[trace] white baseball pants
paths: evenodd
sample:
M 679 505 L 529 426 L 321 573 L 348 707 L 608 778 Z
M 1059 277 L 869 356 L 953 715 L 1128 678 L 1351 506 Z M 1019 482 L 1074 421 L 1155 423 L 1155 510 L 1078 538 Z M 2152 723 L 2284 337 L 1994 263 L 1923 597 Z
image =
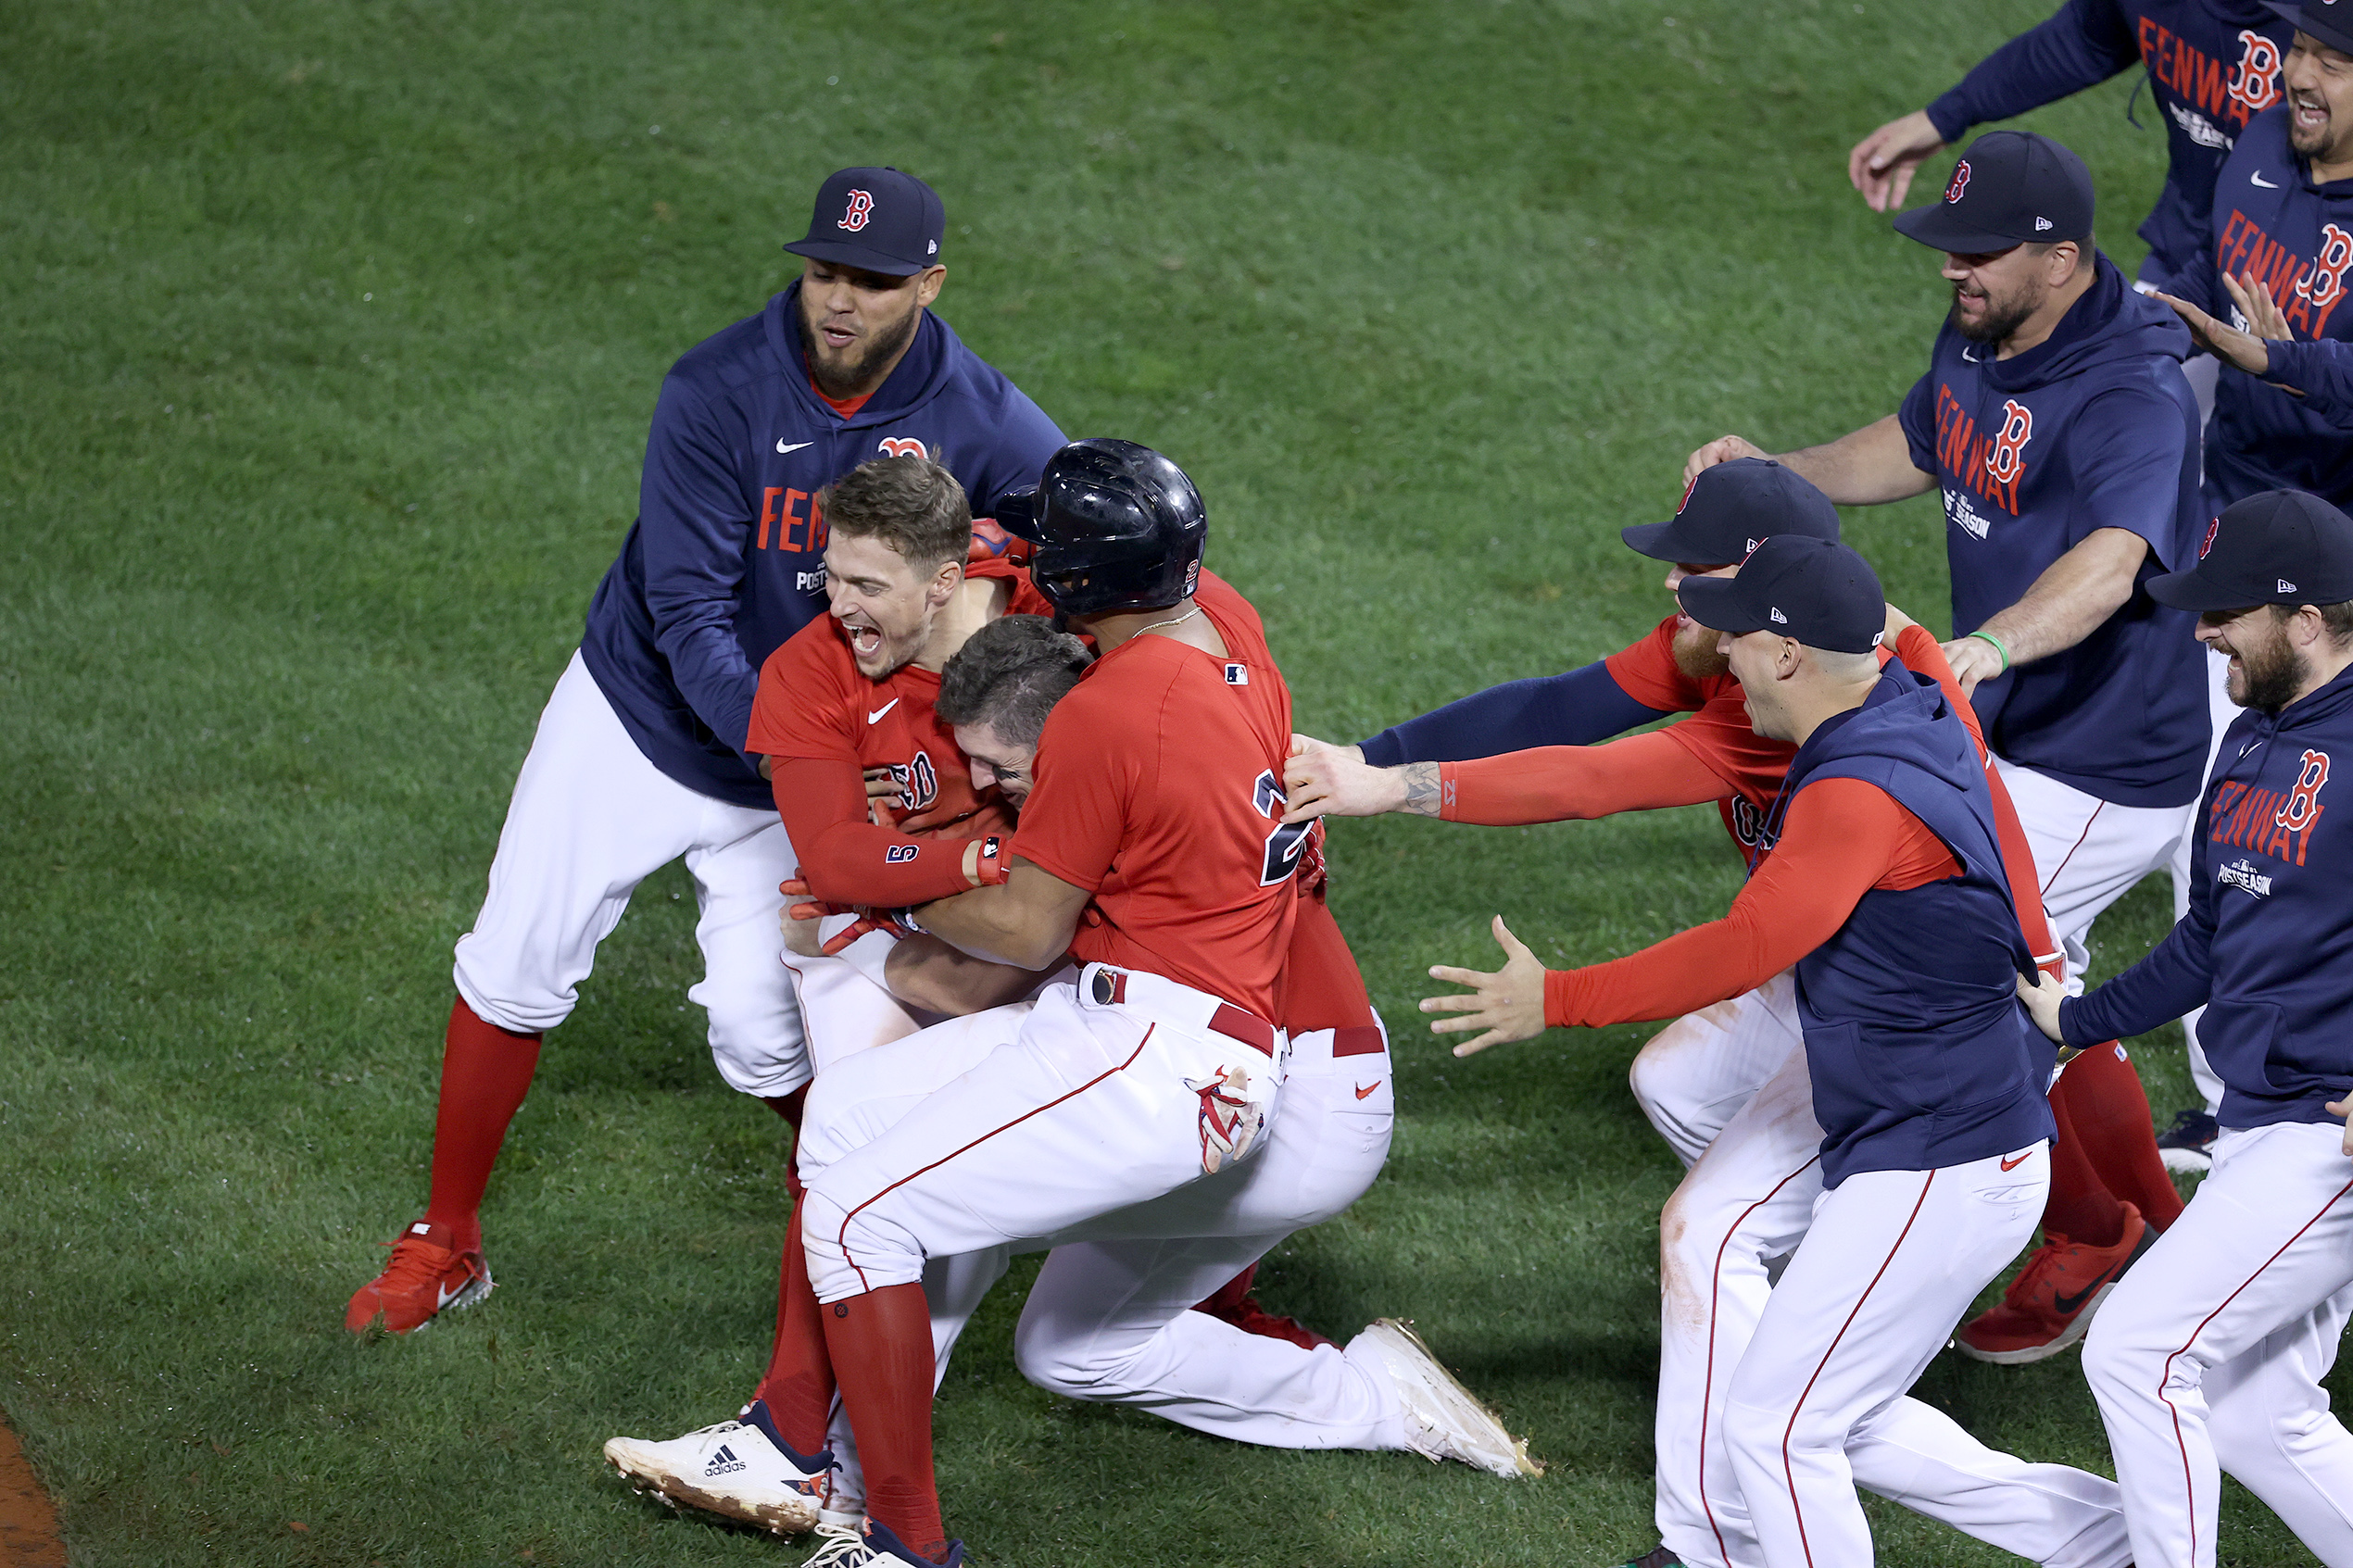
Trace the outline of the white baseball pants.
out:
M 781 957 L 779 884 L 795 869 L 795 857 L 775 811 L 730 805 L 693 791 L 665 776 L 637 749 L 576 651 L 548 700 L 516 784 L 477 922 L 457 945 L 454 981 L 465 1002 L 486 1022 L 519 1033 L 542 1033 L 562 1022 L 577 1002 L 577 985 L 591 972 L 597 946 L 614 929 L 640 881 L 682 856 L 697 887 L 705 975 L 686 995 L 708 1011 L 709 1041 L 720 1074 L 734 1089 L 763 1098 L 788 1094 L 810 1079 L 799 1014 Z
M 1843 1529 L 1862 1530 L 1856 1485 L 2022 1557 L 2061 1568 L 2115 1568 L 2130 1560 L 2115 1485 L 2063 1465 L 2031 1464 L 1986 1447 L 1940 1411 L 1904 1396 L 1985 1283 L 2008 1262 L 2039 1217 L 2047 1185 L 2047 1154 L 2037 1152 L 1992 1185 L 1999 1201 L 1972 1197 L 1983 1184 L 1942 1172 L 1938 1202 L 1922 1216 L 1945 1280 L 1906 1265 L 1880 1286 L 1851 1267 L 1872 1239 L 1861 1198 L 1887 1186 L 1883 1173 L 1852 1177 L 1833 1194 L 1823 1193 L 1806 1060 L 1800 1048 L 1734 1117 L 1682 1183 L 1662 1214 L 1662 1338 L 1657 1426 L 1657 1522 L 1662 1540 L 1692 1568 L 1775 1563 L 1773 1529 L 1795 1516 L 1793 1505 L 1760 1523 L 1736 1457 L 1744 1433 L 1727 1431 L 1743 1375 L 1765 1376 L 1765 1362 L 1801 1353 L 1789 1327 L 1761 1339 L 1768 1313 L 1831 1315 L 1831 1333 L 1869 1290 L 1871 1321 L 1889 1314 L 1896 1327 L 1840 1342 L 1837 1376 L 1803 1404 L 1811 1477 L 1820 1484 L 1795 1494 L 1785 1477 L 1778 1495 L 1802 1497 L 1812 1530 L 1818 1495 Z M 1856 1556 L 1813 1545 L 1816 1563 L 1869 1562 L 1868 1534 Z M 1776 1289 L 1766 1264 L 1799 1247 Z M 1805 1294 L 1790 1296 L 1791 1281 L 1810 1253 Z M 1745 1402 L 1765 1409 L 1786 1393 L 1752 1394 Z M 1822 1452 L 1830 1430 L 1845 1432 L 1843 1444 Z M 2007 1228 L 2011 1205 L 2024 1206 L 2019 1230 Z M 1897 1173 L 1920 1186 L 1928 1172 Z
M 1785 971 L 1755 989 L 1670 1022 L 1645 1043 L 1629 1069 L 1629 1085 L 1644 1114 L 1687 1168 L 1694 1164 L 1732 1118 L 1802 1044 L 1793 973 Z
M 1075 1399 L 1136 1405 L 1193 1428 L 1266 1447 L 1402 1449 L 1403 1411 L 1384 1371 L 1359 1365 L 1340 1351 L 1255 1336 L 1189 1309 L 1293 1232 L 1339 1213 L 1368 1186 L 1386 1159 L 1394 1105 L 1386 1052 L 1334 1058 L 1329 1031 L 1292 1041 L 1288 1073 L 1258 1148 L 1214 1176 L 1200 1175 L 1199 1095 L 1182 1085 L 1204 1070 L 1174 1064 L 1180 1114 L 1085 1121 L 1064 1148 L 1071 1108 L 1116 1085 L 1114 1110 L 1173 1098 L 1143 1078 L 1168 1073 L 1139 1036 L 1182 1034 L 1136 1002 L 1097 1009 L 1070 985 L 1055 985 L 1036 1003 L 956 1020 L 831 1067 L 812 1092 L 800 1158 L 812 1205 L 804 1226 L 821 1300 L 858 1293 L 852 1250 L 876 1268 L 873 1237 L 909 1238 L 937 1253 L 981 1234 L 1016 1250 L 1051 1248 L 1016 1333 L 1016 1361 L 1033 1383 Z M 1180 1178 L 1161 1194 L 1097 1212 L 1109 1182 L 1098 1172 L 1148 1162 Z M 847 1223 L 849 1210 L 885 1210 L 884 1226 Z M 1135 1081 L 1119 1085 L 1112 1070 L 1125 1060 Z M 1224 1063 L 1237 1045 L 1214 1035 Z M 1150 1152 L 1148 1137 L 1177 1148 Z
M 2343 1125 L 2333 1122 L 2225 1130 L 2215 1144 L 2212 1169 L 2182 1215 L 2105 1301 L 2084 1343 L 2083 1362 L 2111 1441 L 2138 1568 L 2213 1568 L 2221 1473 L 2231 1474 L 2277 1513 L 2329 1568 L 2353 1566 L 2353 1437 L 2334 1415 L 2321 1381 L 2332 1367 L 2353 1305 L 2353 1163 L 2342 1152 Z
M 901 1039 L 938 1019 L 905 1005 L 888 991 L 884 977 L 884 963 L 898 939 L 884 932 L 870 932 L 837 955 L 809 958 L 786 952 L 782 962 L 789 974 L 804 1032 L 812 1074 L 819 1075 L 852 1054 Z M 839 916 L 827 920 L 819 930 L 827 936 L 855 922 L 856 916 Z

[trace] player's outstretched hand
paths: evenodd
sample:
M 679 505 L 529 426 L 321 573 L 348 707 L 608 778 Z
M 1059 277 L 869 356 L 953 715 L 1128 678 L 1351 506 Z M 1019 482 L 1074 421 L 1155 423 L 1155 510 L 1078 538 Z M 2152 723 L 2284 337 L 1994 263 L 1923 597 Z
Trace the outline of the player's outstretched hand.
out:
M 1697 449 L 1688 457 L 1682 478 L 1687 487 L 1707 468 L 1741 458 L 1767 458 L 1771 456 L 1754 444 L 1738 435 L 1726 435 L 1709 443 Z
M 2242 279 L 2222 274 L 2223 283 L 2251 330 L 2244 330 L 2211 316 L 2197 306 L 2159 291 L 2154 296 L 2174 309 L 2190 331 L 2196 345 L 2251 375 L 2264 375 L 2270 369 L 2270 358 L 2265 340 L 2284 341 L 2292 336 L 2267 284 L 2249 271 Z
M 1883 125 L 1856 144 L 1849 154 L 1849 180 L 1874 211 L 1886 212 L 1900 208 L 1919 164 L 1946 144 L 1924 111 L 1918 111 Z
M 786 900 L 779 916 L 786 951 L 798 956 L 812 958 L 821 955 L 819 923 L 826 916 L 838 911 L 834 907 L 814 899 L 811 887 L 796 869 L 794 876 L 779 884 Z
M 1426 998 L 1419 1005 L 1423 1012 L 1451 1012 L 1462 1015 L 1431 1022 L 1431 1033 L 1441 1035 L 1485 1031 L 1453 1047 L 1453 1055 L 1463 1058 L 1494 1045 L 1531 1038 L 1544 1031 L 1544 965 L 1514 935 L 1499 915 L 1493 918 L 1492 931 L 1506 958 L 1503 969 L 1490 973 L 1449 966 L 1434 966 L 1428 971 L 1432 978 L 1473 988 L 1469 993 Z
M 1284 823 L 1302 822 L 1326 815 L 1371 816 L 1399 809 L 1405 801 L 1400 770 L 1378 768 L 1365 762 L 1359 746 L 1337 746 L 1302 734 L 1294 734 L 1285 777 L 1286 809 Z
M 2046 1036 L 2055 1041 L 2060 1041 L 2059 1007 L 2066 995 L 2065 986 L 2047 972 L 2038 972 L 2034 984 L 2031 985 L 2021 976 L 2016 981 L 2018 994 L 2037 1026 Z

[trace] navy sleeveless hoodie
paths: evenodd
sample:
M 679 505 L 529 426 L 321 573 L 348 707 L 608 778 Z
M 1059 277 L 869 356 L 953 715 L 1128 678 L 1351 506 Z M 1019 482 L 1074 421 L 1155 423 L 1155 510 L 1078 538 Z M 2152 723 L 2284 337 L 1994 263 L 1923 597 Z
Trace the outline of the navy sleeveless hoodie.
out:
M 1933 680 L 1891 661 L 1861 708 L 1821 725 L 1793 759 L 1782 801 L 1819 779 L 1854 778 L 1879 787 L 1925 824 L 1961 863 L 1960 875 L 1902 891 L 1869 889 L 1837 934 L 1796 964 L 1796 982 L 1816 1114 L 1825 1133 L 1821 1157 L 1826 1188 L 1860 1171 L 1938 1169 L 2007 1153 L 2057 1135 L 2045 1090 L 2055 1053 L 2016 997 L 2014 981 L 2035 968 L 2011 903 L 1983 762 L 1969 734 Z

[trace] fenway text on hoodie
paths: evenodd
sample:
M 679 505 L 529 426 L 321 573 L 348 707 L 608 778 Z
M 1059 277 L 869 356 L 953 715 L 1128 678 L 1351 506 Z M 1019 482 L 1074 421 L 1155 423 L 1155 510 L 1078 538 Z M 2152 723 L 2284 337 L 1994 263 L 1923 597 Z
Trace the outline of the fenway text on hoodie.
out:
M 1980 684 L 1971 699 L 1994 753 L 2105 800 L 2133 807 L 2182 806 L 2196 798 L 2209 736 L 2204 654 L 2193 637 L 2194 616 L 2158 605 L 2142 586 L 2149 577 L 2192 560 L 2207 520 L 2198 493 L 2198 410 L 2179 362 L 2191 351 L 2189 335 L 2171 308 L 2133 292 L 2109 259 L 2095 253 L 2096 277 L 2042 345 L 2004 360 L 1945 323 L 1935 341 L 1930 370 L 1906 396 L 1899 414 L 1914 465 L 1938 480 L 1945 519 L 1955 637 L 1965 635 L 2020 599 L 2046 569 L 2097 529 L 2121 528 L 2149 545 L 2129 601 L 2077 645 Z
M 2177 293 L 2171 282 L 2201 260 L 2207 249 L 2207 222 L 2217 176 L 2235 139 L 2253 117 L 2282 100 L 2281 67 L 2295 28 L 2259 0 L 2069 0 L 2056 15 L 1994 51 L 1926 109 L 1928 117 L 1945 143 L 1958 144 L 1970 126 L 2015 118 L 2143 64 L 2170 142 L 2167 179 L 2156 205 L 2137 232 L 2150 248 L 2140 277 Z
M 2225 1087 L 2217 1119 L 2225 1128 L 2338 1121 L 2324 1107 L 2353 1090 L 2353 809 L 2335 810 L 2353 796 L 2353 669 L 2273 716 L 2247 709 L 2227 730 L 2197 822 L 2188 912 L 2149 955 L 2102 987 L 2061 1004 L 2061 1029 L 2068 1044 L 2081 1046 L 2142 1034 L 2203 1003 L 2198 1042 Z
M 829 483 L 876 456 L 925 456 L 947 468 L 964 487 L 975 516 L 989 516 L 1004 494 L 1031 484 L 1064 436 L 1035 404 L 926 310 L 905 356 L 877 391 L 849 417 L 825 403 L 812 385 L 800 343 L 798 281 L 760 312 L 710 337 L 677 361 L 661 389 L 642 474 L 639 515 L 591 602 L 581 652 L 589 671 L 636 745 L 661 772 L 689 788 L 732 804 L 769 809 L 772 794 L 744 750 L 761 666 L 776 647 L 824 610 L 824 524 L 812 498 Z
M 2278 383 L 2302 385 L 2283 374 L 2292 364 L 2309 371 L 2312 361 L 2296 357 L 2296 345 L 2319 340 L 2353 341 L 2353 310 L 2344 304 L 2353 282 L 2353 178 L 2315 184 L 2308 162 L 2290 148 L 2288 109 L 2284 105 L 2259 117 L 2239 140 L 2214 190 L 2210 262 L 2184 278 L 2183 296 L 2242 328 L 2246 323 L 2219 280 L 2223 270 L 2235 279 L 2251 270 L 2269 289 L 2296 343 L 2273 345 L 2281 361 L 2261 380 L 2226 365 L 2221 372 L 2206 450 L 2206 496 L 2209 516 L 2248 495 L 2271 489 L 2303 489 L 2342 507 L 2353 502 L 2353 408 L 2323 398 L 2299 398 Z

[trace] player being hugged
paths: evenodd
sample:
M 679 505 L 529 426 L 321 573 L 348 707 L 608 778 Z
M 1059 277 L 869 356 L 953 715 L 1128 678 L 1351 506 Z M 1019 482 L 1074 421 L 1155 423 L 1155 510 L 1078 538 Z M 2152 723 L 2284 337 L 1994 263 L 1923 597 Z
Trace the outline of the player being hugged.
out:
M 1676 1549 L 1689 1562 L 1860 1563 L 1873 1559 L 1857 1482 L 2034 1562 L 2077 1568 L 2120 1568 L 2129 1558 L 2114 1485 L 2062 1466 L 2032 1466 L 1983 1448 L 1944 1414 L 1904 1396 L 1972 1301 L 2032 1232 L 2045 1200 L 2053 1119 L 2044 1093 L 2052 1060 L 2014 999 L 2017 977 L 2036 972 L 2007 883 L 1992 792 L 1979 746 L 1937 681 L 1877 658 L 1886 610 L 1877 575 L 1852 549 L 1817 538 L 1768 538 L 1731 578 L 1686 578 L 1678 596 L 1693 622 L 1715 628 L 1757 732 L 1794 745 L 1784 788 L 1762 823 L 1751 876 L 1726 918 L 1608 964 L 1550 973 L 1495 921 L 1509 962 L 1495 974 L 1440 966 L 1431 974 L 1473 989 L 1423 1002 L 1423 1010 L 1458 1013 L 1432 1030 L 1470 1035 L 1457 1056 L 1560 1026 L 1593 1026 L 1674 1016 L 1721 1001 L 1793 965 L 1805 1048 L 1793 1060 L 1823 1135 L 1817 1149 L 1820 1195 L 1786 1241 L 1798 1247 L 1736 1361 L 1709 1443 L 1727 1450 L 1737 1486 L 1708 1492 L 1705 1536 Z
M 1252 1336 L 1186 1309 L 1263 1251 L 1269 1219 L 1254 1234 L 1221 1234 L 1221 1203 L 1260 1173 L 1286 1112 L 1282 972 L 1302 905 L 1293 879 L 1308 844 L 1305 826 L 1285 826 L 1279 778 L 1290 737 L 1290 696 L 1249 604 L 1200 569 L 1206 521 L 1192 483 L 1164 457 L 1126 441 L 1074 443 L 1048 463 L 1032 519 L 1000 518 L 1038 543 L 1036 583 L 1101 655 L 1047 721 L 1007 881 L 898 913 L 900 922 L 978 958 L 1037 972 L 1069 955 L 1083 965 L 1075 983 L 1049 986 L 1001 1043 L 987 1039 L 950 1086 L 913 1101 L 849 1080 L 927 1042 L 929 1034 L 856 1057 L 818 1085 L 801 1160 L 808 1259 L 823 1339 L 802 1347 L 804 1381 L 839 1386 L 863 1464 L 869 1517 L 858 1562 L 959 1562 L 941 1524 L 931 1458 L 932 1328 L 920 1281 L 925 1259 L 1089 1232 L 1115 1250 L 1058 1251 L 1040 1278 L 1116 1262 L 1129 1276 L 1108 1298 L 1129 1306 L 1117 1335 L 1191 1368 L 1193 1425 L 1283 1428 L 1290 1446 L 1407 1448 L 1415 1428 L 1450 1423 L 1454 1448 L 1486 1453 L 1491 1469 L 1520 1470 L 1516 1446 L 1401 1327 L 1378 1323 L 1341 1351 Z M 1055 1336 L 1054 1313 L 1026 1313 L 1017 1354 L 1035 1375 L 1033 1336 Z M 1094 1288 L 1072 1293 L 1101 1322 L 1109 1268 Z

